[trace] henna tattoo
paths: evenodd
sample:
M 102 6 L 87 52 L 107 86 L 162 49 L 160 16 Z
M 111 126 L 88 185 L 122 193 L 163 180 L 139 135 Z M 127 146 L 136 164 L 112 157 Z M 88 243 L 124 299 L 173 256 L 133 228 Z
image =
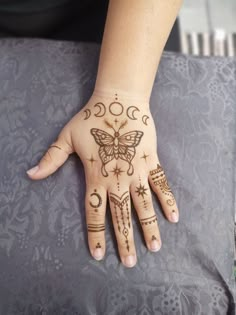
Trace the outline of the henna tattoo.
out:
M 129 204 L 128 204 L 130 199 L 129 192 L 127 191 L 121 195 L 121 197 L 113 193 L 110 193 L 110 203 L 111 201 L 114 205 L 114 209 L 116 221 L 117 221 L 118 230 L 121 234 L 121 227 L 117 211 L 117 207 L 120 211 L 121 221 L 123 229 L 122 232 L 126 240 L 125 241 L 127 250 L 129 251 L 129 240 L 128 242 L 129 228 L 131 227 L 129 211 Z M 124 210 L 126 210 L 126 213 L 127 223 L 126 225 Z
M 146 125 L 147 125 L 147 121 L 149 118 L 149 116 L 147 115 L 143 115 L 142 118 L 142 122 Z
M 135 110 L 136 111 L 141 111 L 135 106 L 129 106 L 126 111 L 127 117 L 131 119 L 132 120 L 137 120 L 137 119 L 134 115 Z
M 155 240 L 157 240 L 156 236 L 152 235 L 152 241 Z
M 54 147 L 61 150 L 63 149 L 56 145 L 52 145 L 48 148 L 53 148 Z
M 92 154 L 90 159 L 86 159 L 91 163 L 91 166 L 93 166 L 93 163 L 97 161 L 97 160 L 94 159 L 93 156 Z
M 117 188 L 119 192 L 120 190 L 120 184 L 121 183 L 117 182 Z
M 114 102 L 112 102 L 109 106 L 109 111 L 112 115 L 116 116 L 120 116 L 123 112 L 124 108 L 122 104 L 116 101 Z
M 84 120 L 86 120 L 91 116 L 91 112 L 90 109 L 86 109 L 85 111 L 84 109 L 85 116 Z
M 141 194 L 142 198 L 144 198 L 144 195 L 147 195 L 146 190 L 149 190 L 143 186 L 145 185 L 141 185 L 141 182 L 138 188 L 137 186 L 136 189 L 138 190 L 134 191 L 138 194 L 138 198 Z
M 115 100 L 118 100 L 118 96 L 116 92 L 115 96 Z
M 120 121 L 117 120 L 117 117 L 114 121 L 116 125 L 118 125 L 116 124 Z
M 147 210 L 147 204 L 145 199 L 144 198 L 143 202 L 145 210 Z
M 157 222 L 157 217 L 158 216 L 154 215 L 148 218 L 140 219 L 141 224 L 143 225 L 147 225 Z
M 120 174 L 125 171 L 121 170 L 121 168 L 118 168 L 117 163 L 115 168 L 112 168 L 114 169 L 110 172 L 113 172 L 114 176 L 116 176 L 117 180 L 120 178 L 118 177 L 122 175 Z
M 105 120 L 105 124 L 114 131 L 114 136 L 102 130 L 93 127 L 90 131 L 93 136 L 95 141 L 99 146 L 99 156 L 102 162 L 102 166 L 101 171 L 103 176 L 107 178 L 108 174 L 106 170 L 105 165 L 114 159 L 121 159 L 125 161 L 129 164 L 129 167 L 126 174 L 130 176 L 134 173 L 134 169 L 132 163 L 131 163 L 136 153 L 136 148 L 139 144 L 143 135 L 143 131 L 138 131 L 136 130 L 128 132 L 122 135 L 118 132 L 127 124 L 127 120 L 121 123 L 119 128 L 116 130 L 109 122 Z
M 145 159 L 145 163 L 146 161 L 146 160 L 149 155 L 146 155 L 144 152 L 143 155 L 141 158 Z
M 94 107 L 98 107 L 98 112 L 93 115 L 97 117 L 102 117 L 104 116 L 106 112 L 106 108 L 104 104 L 100 102 L 99 102 L 95 104 Z
M 91 207 L 96 208 L 100 207 L 102 204 L 102 199 L 100 195 L 98 194 L 96 189 L 94 189 L 94 192 L 90 194 L 90 198 L 91 197 L 95 196 L 97 198 L 97 202 L 96 204 L 91 202 L 91 200 L 89 203 Z
M 157 168 L 151 171 L 150 172 L 151 177 L 155 186 L 159 186 L 163 194 L 165 194 L 169 199 L 166 201 L 169 206 L 173 206 L 175 204 L 175 200 L 172 192 L 168 184 L 167 179 L 165 175 L 165 173 L 161 165 L 157 164 Z
M 101 248 L 101 246 L 99 242 L 98 242 L 96 246 L 96 248 Z
M 105 231 L 105 225 L 103 224 L 88 224 L 87 227 L 89 232 L 96 232 L 96 233 L 98 232 Z

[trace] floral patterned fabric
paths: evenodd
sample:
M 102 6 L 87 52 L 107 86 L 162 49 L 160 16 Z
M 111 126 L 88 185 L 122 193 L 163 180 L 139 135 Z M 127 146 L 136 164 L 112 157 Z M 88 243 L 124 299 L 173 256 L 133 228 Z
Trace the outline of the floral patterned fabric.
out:
M 149 314 L 166 315 L 235 315 L 235 281 L 233 277 L 235 188 L 236 176 L 235 168 L 236 122 L 236 60 L 224 58 L 202 58 L 164 52 L 156 78 L 151 99 L 151 109 L 157 126 L 159 156 L 177 200 L 180 211 L 180 220 L 176 225 L 167 221 L 155 197 L 154 203 L 159 219 L 162 247 L 158 253 L 151 253 L 146 248 L 136 216 L 133 220 L 138 259 L 137 265 L 131 269 L 126 268 L 120 263 L 109 210 L 107 214 L 106 228 L 107 251 L 104 261 L 97 262 L 90 255 L 88 250 L 84 208 L 85 185 L 83 167 L 78 157 L 74 153 L 56 173 L 44 180 L 31 181 L 24 172 L 37 163 L 63 126 L 89 99 L 94 86 L 100 47 L 94 44 L 31 39 L 1 39 L 0 44 L 0 199 L 0 315 L 63 315 L 112 314 L 145 315 Z

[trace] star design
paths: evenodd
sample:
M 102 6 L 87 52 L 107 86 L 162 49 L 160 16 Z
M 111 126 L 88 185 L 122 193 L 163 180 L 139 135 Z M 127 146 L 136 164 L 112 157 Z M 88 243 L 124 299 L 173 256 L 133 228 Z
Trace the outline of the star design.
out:
M 145 159 L 145 163 L 146 161 L 146 160 L 149 155 L 146 155 L 144 152 L 143 155 L 141 158 Z
M 86 160 L 90 161 L 92 167 L 94 165 L 92 164 L 98 160 L 96 160 L 92 157 L 94 156 L 92 155 L 91 154 L 91 158 Z
M 143 186 L 145 185 L 141 185 L 140 183 L 139 187 L 136 187 L 137 190 L 135 191 L 138 195 L 139 197 L 141 194 L 142 198 L 144 198 L 144 195 L 147 195 L 146 190 L 149 190 Z
M 119 176 L 121 176 L 121 173 L 125 171 L 120 170 L 122 169 L 120 168 L 118 168 L 117 164 L 115 168 L 112 168 L 114 169 L 110 172 L 113 172 L 114 176 L 116 176 L 118 181 Z

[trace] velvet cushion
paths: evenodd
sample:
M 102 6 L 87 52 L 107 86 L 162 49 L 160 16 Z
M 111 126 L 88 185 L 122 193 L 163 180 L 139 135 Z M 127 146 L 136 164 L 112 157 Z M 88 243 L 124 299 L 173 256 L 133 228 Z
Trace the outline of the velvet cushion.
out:
M 83 314 L 139 314 L 214 315 L 235 314 L 235 281 L 233 277 L 234 240 L 235 174 L 236 87 L 236 60 L 227 58 L 200 58 L 171 53 L 164 53 L 158 71 L 151 98 L 151 110 L 157 127 L 159 156 L 177 200 L 180 211 L 180 220 L 176 225 L 167 221 L 155 197 L 153 199 L 159 222 L 162 244 L 161 250 L 156 253 L 149 252 L 145 246 L 139 222 L 133 217 L 134 230 L 138 259 L 137 265 L 131 269 L 125 268 L 120 262 L 109 211 L 107 211 L 106 233 L 107 249 L 105 259 L 97 263 L 91 256 L 88 249 L 84 207 L 85 185 L 82 163 L 75 154 L 71 155 L 63 167 L 45 180 L 31 181 L 24 172 L 37 163 L 67 121 L 82 108 L 92 93 L 96 75 L 100 46 L 90 44 L 33 39 L 1 39 L 0 44 L 0 207 L 0 315 L 22 314 L 67 315 Z

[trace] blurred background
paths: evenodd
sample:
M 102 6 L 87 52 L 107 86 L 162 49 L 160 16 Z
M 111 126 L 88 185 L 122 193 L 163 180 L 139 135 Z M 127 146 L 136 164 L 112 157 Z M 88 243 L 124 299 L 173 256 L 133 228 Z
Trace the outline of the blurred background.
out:
M 196 55 L 203 55 L 207 56 L 211 55 L 222 56 L 236 56 L 236 0 L 185 0 L 179 16 L 180 39 L 181 45 L 181 52 Z

